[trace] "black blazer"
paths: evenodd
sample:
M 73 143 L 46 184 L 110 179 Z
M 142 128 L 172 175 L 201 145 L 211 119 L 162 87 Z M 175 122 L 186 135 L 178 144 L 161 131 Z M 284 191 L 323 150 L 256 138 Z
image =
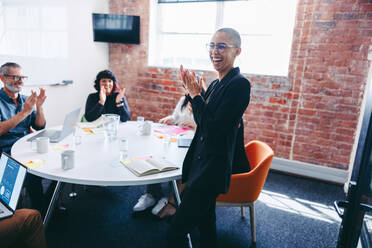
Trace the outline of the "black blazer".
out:
M 237 173 L 245 171 L 249 171 L 249 165 L 245 154 L 244 145 L 244 139 L 243 122 L 242 117 L 250 101 L 250 83 L 240 72 L 239 68 L 233 68 L 221 81 L 217 80 L 213 81 L 208 88 L 205 94 L 194 97 L 191 101 L 194 117 L 197 127 L 193 140 L 184 160 L 182 175 L 182 181 L 187 182 L 187 186 L 194 189 L 218 194 L 227 192 L 230 184 L 230 177 L 232 172 Z

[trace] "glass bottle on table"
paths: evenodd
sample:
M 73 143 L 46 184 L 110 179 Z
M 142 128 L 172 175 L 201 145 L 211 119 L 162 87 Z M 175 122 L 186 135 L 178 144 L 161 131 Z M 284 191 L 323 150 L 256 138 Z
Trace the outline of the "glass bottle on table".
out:
M 79 126 L 75 126 L 74 132 L 73 133 L 74 145 L 77 146 L 81 144 L 82 142 L 82 130 Z
M 129 148 L 128 143 L 128 139 L 125 137 L 120 137 L 119 140 L 119 145 L 120 157 L 120 161 L 126 160 L 128 157 L 128 152 Z
M 143 135 L 143 127 L 145 120 L 146 119 L 142 116 L 138 116 L 137 119 L 137 131 L 139 135 Z

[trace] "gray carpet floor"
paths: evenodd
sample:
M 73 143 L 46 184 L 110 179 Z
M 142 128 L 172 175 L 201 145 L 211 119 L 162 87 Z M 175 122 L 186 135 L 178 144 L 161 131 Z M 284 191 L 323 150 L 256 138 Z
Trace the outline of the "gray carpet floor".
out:
M 68 194 L 71 190 L 71 186 L 67 185 L 63 191 L 64 204 L 67 208 L 66 212 L 55 212 L 46 231 L 48 246 L 52 248 L 67 247 L 129 247 L 147 247 L 165 247 L 165 237 L 168 224 L 167 220 L 158 220 L 148 211 L 138 215 L 133 215 L 132 208 L 144 190 L 146 186 L 124 187 L 89 187 L 84 191 L 82 186 L 76 186 L 77 197 L 69 199 Z M 338 231 L 341 221 L 332 207 L 333 201 L 339 199 L 344 199 L 345 195 L 341 186 L 318 181 L 270 172 L 262 192 L 255 206 L 257 241 L 256 247 L 267 248 L 271 247 L 286 248 L 305 248 L 309 247 L 324 248 L 336 247 Z M 218 243 L 219 247 L 234 248 L 252 247 L 251 230 L 249 218 L 249 210 L 246 208 L 246 219 L 241 219 L 239 207 L 218 207 L 216 211 Z M 194 247 L 199 247 L 199 234 L 195 230 L 191 235 Z M 169 191 L 168 183 L 164 185 L 165 194 Z

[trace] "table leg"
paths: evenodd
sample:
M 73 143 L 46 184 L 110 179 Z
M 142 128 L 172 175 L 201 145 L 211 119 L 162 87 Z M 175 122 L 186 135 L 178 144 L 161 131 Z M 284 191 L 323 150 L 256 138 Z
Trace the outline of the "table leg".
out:
M 179 193 L 177 186 L 176 180 L 172 180 L 172 186 L 174 194 L 175 201 L 178 207 L 180 205 L 181 201 Z M 190 234 L 187 234 L 188 243 L 190 248 L 192 248 L 192 244 Z
M 176 180 L 172 180 L 171 183 L 172 183 L 172 187 L 174 195 L 175 201 L 176 201 L 176 205 L 179 206 L 181 202 L 181 201 L 177 185 Z
M 60 191 L 61 188 L 64 182 L 58 181 L 55 188 L 50 202 L 43 221 L 44 227 L 46 229 L 49 222 L 49 220 L 52 214 L 54 209 L 55 209 L 55 205 L 56 201 L 58 198 Z

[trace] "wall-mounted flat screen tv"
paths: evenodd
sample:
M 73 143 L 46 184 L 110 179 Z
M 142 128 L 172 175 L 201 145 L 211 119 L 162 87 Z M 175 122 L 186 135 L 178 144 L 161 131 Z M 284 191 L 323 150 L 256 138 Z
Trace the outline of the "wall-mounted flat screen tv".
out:
M 93 13 L 93 27 L 94 41 L 106 42 L 115 43 L 136 44 L 140 44 L 140 17 L 138 16 L 123 15 L 109 14 L 103 14 Z

